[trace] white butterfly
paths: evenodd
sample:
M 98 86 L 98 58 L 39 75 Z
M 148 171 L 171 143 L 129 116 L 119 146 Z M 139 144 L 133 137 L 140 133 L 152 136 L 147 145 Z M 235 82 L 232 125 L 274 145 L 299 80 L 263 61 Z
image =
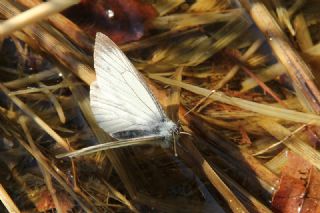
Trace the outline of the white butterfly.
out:
M 106 132 L 116 139 L 121 140 L 126 144 L 130 145 L 130 140 L 134 146 L 134 141 L 151 137 L 162 138 L 162 147 L 168 147 L 178 128 L 176 124 L 167 117 L 156 99 L 148 88 L 143 79 L 138 72 L 125 55 L 117 46 L 114 42 L 102 33 L 97 33 L 96 36 L 94 51 L 94 66 L 96 73 L 96 81 L 90 85 L 90 103 L 93 114 L 99 126 Z M 97 150 L 97 147 L 107 147 L 107 149 L 113 146 L 118 147 L 116 143 L 106 143 L 84 149 L 89 150 Z M 56 157 L 76 156 L 71 153 L 59 155 Z

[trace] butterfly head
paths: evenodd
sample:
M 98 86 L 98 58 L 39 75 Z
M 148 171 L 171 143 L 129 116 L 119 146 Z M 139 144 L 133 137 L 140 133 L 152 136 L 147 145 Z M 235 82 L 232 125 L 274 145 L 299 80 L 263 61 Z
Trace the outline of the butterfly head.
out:
M 168 119 L 168 120 L 163 121 L 160 127 L 160 135 L 164 137 L 165 138 L 163 143 L 161 143 L 161 146 L 164 148 L 169 148 L 173 140 L 177 140 L 177 138 L 179 135 L 180 129 L 180 125 L 175 124 L 174 122 Z

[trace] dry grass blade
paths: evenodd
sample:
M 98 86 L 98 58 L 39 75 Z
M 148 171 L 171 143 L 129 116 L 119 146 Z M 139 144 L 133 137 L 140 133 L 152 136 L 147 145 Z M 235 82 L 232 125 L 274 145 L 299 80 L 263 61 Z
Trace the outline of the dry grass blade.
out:
M 86 203 L 81 199 L 79 197 L 70 186 L 69 186 L 65 180 L 66 178 L 61 177 L 59 173 L 57 173 L 61 171 L 57 168 L 54 169 L 48 162 L 41 152 L 37 150 L 33 150 L 25 141 L 19 138 L 17 138 L 17 139 L 24 148 L 33 156 L 44 169 L 58 181 L 64 188 L 79 204 L 85 211 L 90 212 L 92 207 L 94 210 L 94 206 L 91 204 Z M 85 197 L 81 196 L 84 200 L 88 201 L 88 199 L 84 199 Z
M 202 33 L 194 34 L 194 37 L 182 37 L 174 43 L 170 43 L 154 52 L 152 58 L 150 62 L 148 62 L 152 67 L 153 73 L 156 69 L 156 66 L 162 67 L 167 70 L 174 68 L 178 66 L 196 66 L 202 63 L 215 54 L 227 46 L 241 36 L 249 26 L 248 20 L 241 14 L 236 19 L 232 19 L 226 24 L 210 36 Z
M 182 36 L 186 34 L 193 33 L 199 31 L 199 29 L 195 28 L 191 28 L 193 29 L 183 30 L 175 30 L 162 33 L 137 41 L 131 42 L 127 44 L 124 44 L 120 46 L 120 49 L 125 52 L 134 50 L 146 48 L 152 46 L 159 44 L 159 42 L 166 40 L 170 38 L 174 38 L 180 36 Z
M 242 70 L 253 79 L 254 79 L 263 90 L 264 91 L 276 100 L 282 107 L 287 108 L 289 107 L 276 95 L 270 87 L 269 87 L 263 82 L 254 74 L 248 69 L 247 68 L 242 66 Z
M 228 72 L 213 88 L 214 90 L 218 90 L 220 89 L 232 79 L 237 73 L 240 67 L 239 65 L 234 65 Z M 259 40 L 256 40 L 240 58 L 241 61 L 245 61 L 251 56 L 259 49 L 262 44 L 262 40 L 258 39 Z M 197 111 L 199 112 L 201 111 L 209 105 L 213 101 L 209 100 L 204 103 L 205 104 L 200 105 L 200 106 Z M 206 97 L 205 99 L 207 99 Z M 203 98 L 202 100 L 204 100 Z
M 53 177 L 57 180 L 57 181 L 71 196 L 86 212 L 91 212 L 91 209 L 95 210 L 95 208 L 85 195 L 79 191 L 76 192 L 69 186 L 68 179 L 55 165 L 54 163 L 50 161 L 47 157 L 43 155 L 37 147 L 33 145 L 33 141 L 27 126 L 28 118 L 22 115 L 19 120 L 15 119 L 10 119 L 7 114 L 1 115 L 6 118 L 6 124 L 8 127 L 11 125 L 17 126 L 16 128 L 8 128 L 8 134 L 12 137 L 16 139 L 22 146 L 24 148 L 32 155 L 39 164 L 43 168 Z M 18 127 L 20 126 L 27 130 L 25 135 L 23 135 L 22 130 Z M 21 138 L 26 138 L 27 142 Z
M 204 0 L 197 0 L 189 9 L 189 11 L 200 12 L 211 10 L 223 10 L 228 7 L 231 3 L 231 1 L 229 0 L 214 0 L 210 1 Z
M 274 148 L 282 144 L 288 140 L 296 134 L 303 130 L 307 125 L 308 124 L 304 124 L 302 125 L 298 128 L 295 130 L 290 134 L 285 137 L 280 141 L 275 143 L 263 150 L 261 150 L 258 152 L 252 155 L 254 156 L 262 154 L 269 151 Z
M 284 144 L 291 150 L 300 156 L 305 159 L 319 169 L 320 169 L 320 154 L 314 149 L 303 141 L 297 137 L 289 130 L 280 124 L 269 119 L 264 119 L 260 121 L 258 121 L 259 125 L 266 129 L 268 132 L 279 140 L 281 140 L 283 144 Z
M 264 69 L 257 73 L 257 79 L 258 77 L 260 81 L 265 82 L 275 79 L 286 72 L 284 67 L 279 63 L 275 63 L 277 64 L 272 65 L 265 69 Z M 258 84 L 253 78 L 249 78 L 242 81 L 242 87 L 241 92 L 244 92 L 249 90 L 259 85 Z
M 10 91 L 2 84 L 0 84 L 0 88 L 18 107 L 36 123 L 46 132 L 54 139 L 55 139 L 57 143 L 61 145 L 64 149 L 68 150 L 72 150 L 72 149 L 63 138 L 62 138 L 46 123 L 38 116 L 28 107 L 18 98 L 14 96 L 11 96 L 9 95 Z
M 48 70 L 44 71 L 31 75 L 11 81 L 3 83 L 4 86 L 10 89 L 15 89 L 27 86 L 27 85 L 38 82 L 44 80 L 50 79 L 51 77 L 58 76 L 58 72 L 57 68 L 55 68 Z
M 180 87 L 184 89 L 199 95 L 206 97 L 208 96 L 210 99 L 242 108 L 243 109 L 254 112 L 264 115 L 290 121 L 305 123 L 308 123 L 312 121 L 313 124 L 319 126 L 320 124 L 320 116 L 308 113 L 304 113 L 300 112 L 267 105 L 253 102 L 245 100 L 238 98 L 226 96 L 223 92 L 215 92 L 213 93 L 209 90 L 192 85 L 162 77 L 155 74 L 150 74 L 149 77 L 167 84 Z
M 292 35 L 295 35 L 295 32 L 292 26 L 290 19 L 288 10 L 282 5 L 281 1 L 277 0 L 273 0 L 274 4 L 275 4 L 276 10 L 280 23 L 283 27 L 288 29 Z
M 233 180 L 222 172 L 222 171 L 215 168 L 215 169 L 218 174 L 223 180 L 223 181 L 227 183 L 228 186 L 234 191 L 236 191 L 237 196 L 239 193 L 239 198 L 246 206 L 250 206 L 251 207 L 247 209 L 251 212 L 252 212 L 256 211 L 266 213 L 271 213 L 272 211 L 266 206 L 253 196 L 245 190 L 242 186 L 238 184 Z
M 50 86 L 47 86 L 43 84 L 42 85 L 40 88 L 31 88 L 19 90 L 10 92 L 9 95 L 9 96 L 13 96 L 26 94 L 42 92 L 45 93 L 46 91 L 55 90 L 65 87 L 67 87 L 69 86 L 64 83 L 63 82 L 61 83 Z
M 219 11 L 200 13 L 190 13 L 176 14 L 165 16 L 161 16 L 152 21 L 152 27 L 158 29 L 162 30 L 167 29 L 176 30 L 208 24 L 222 22 L 228 22 L 235 19 L 236 19 L 244 12 L 240 9 L 233 9 L 235 10 L 224 11 L 226 12 L 222 13 Z
M 164 1 L 155 1 L 155 3 L 153 5 L 157 10 L 160 16 L 164 15 L 175 9 L 185 2 L 184 0 L 168 0 Z
M 241 0 L 247 8 L 256 24 L 265 35 L 269 44 L 273 50 L 279 61 L 286 69 L 294 84 L 297 94 L 302 94 L 297 96 L 300 100 L 301 104 L 309 110 L 313 112 L 320 113 L 320 93 L 315 85 L 312 73 L 309 67 L 297 52 L 298 51 L 294 50 L 287 37 L 278 25 L 264 4 L 260 0 L 256 0 L 252 3 L 248 4 L 248 1 L 244 0 Z M 264 18 L 260 19 L 262 15 Z
M 191 141 L 184 143 L 193 157 L 198 163 L 201 167 L 202 170 L 207 177 L 213 185 L 221 194 L 224 198 L 233 212 L 237 212 L 241 213 L 248 212 L 248 211 L 245 207 L 228 187 L 221 179 L 208 162 L 203 158 L 201 154 Z
M 23 30 L 27 35 L 34 39 L 31 46 L 35 46 L 40 49 L 45 51 L 53 57 L 63 65 L 67 67 L 76 75 L 86 83 L 91 84 L 95 79 L 94 69 L 87 64 L 89 60 L 87 56 L 82 53 L 78 51 L 59 34 L 55 33 L 54 35 L 54 30 L 49 31 L 47 30 L 51 28 L 46 25 L 39 25 L 35 24 L 26 26 Z M 20 11 L 10 3 L 7 1 L 0 1 L 0 13 L 9 18 L 20 13 Z
M 281 171 L 281 170 L 286 163 L 288 161 L 287 156 L 288 149 L 285 149 L 279 153 L 270 160 L 264 164 L 266 167 L 276 174 L 280 175 Z
M 302 51 L 304 51 L 312 47 L 313 46 L 313 42 L 307 25 L 304 17 L 302 13 L 298 15 L 297 15 L 294 20 L 294 29 L 295 27 L 297 41 Z
M 42 173 L 44 177 L 45 182 L 49 190 L 55 205 L 55 207 L 57 211 L 57 213 L 63 213 L 61 205 L 56 195 L 55 190 L 52 183 L 51 178 L 48 172 L 40 164 L 40 168 Z M 27 126 L 27 120 L 25 119 L 20 119 L 20 121 L 19 122 L 23 130 L 30 145 L 31 149 L 33 149 L 34 152 L 37 152 L 37 147 L 33 139 Z
M 56 111 L 61 122 L 62 123 L 64 124 L 66 121 L 66 119 L 65 114 L 61 105 L 54 94 L 49 90 L 45 88 L 44 88 L 43 93 L 47 95 L 50 100 L 55 108 Z M 44 83 L 39 82 L 38 84 L 40 87 L 45 87 L 46 85 L 42 84 Z
M 230 70 L 221 81 L 218 82 L 214 87 L 215 90 L 221 89 L 221 88 L 235 76 L 238 71 L 240 67 L 237 65 L 236 65 L 230 69 Z M 248 49 L 240 58 L 240 60 L 245 61 L 257 51 L 261 46 L 263 42 L 259 39 L 252 43 L 252 44 Z

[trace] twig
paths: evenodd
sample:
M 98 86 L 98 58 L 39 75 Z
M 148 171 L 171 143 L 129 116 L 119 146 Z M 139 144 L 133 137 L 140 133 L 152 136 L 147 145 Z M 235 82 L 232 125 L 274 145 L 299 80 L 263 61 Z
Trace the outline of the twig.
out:
M 269 87 L 254 74 L 248 69 L 246 68 L 247 67 L 241 66 L 242 70 L 246 73 L 253 79 L 257 82 L 257 83 L 265 92 L 271 96 L 281 105 L 286 108 L 288 108 L 288 106 L 274 93 L 270 87 Z

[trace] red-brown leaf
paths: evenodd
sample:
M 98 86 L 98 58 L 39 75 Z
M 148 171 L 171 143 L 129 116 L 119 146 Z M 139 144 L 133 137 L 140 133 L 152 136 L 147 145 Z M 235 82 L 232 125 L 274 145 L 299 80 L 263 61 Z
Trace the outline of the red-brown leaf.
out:
M 308 189 L 307 194 L 304 200 L 303 207 L 302 205 L 301 213 L 315 213 L 320 212 L 320 173 L 317 169 L 313 168 L 312 167 Z
M 288 151 L 288 160 L 287 164 L 282 171 L 281 177 L 280 184 L 278 189 L 273 196 L 272 205 L 277 211 L 285 213 L 291 213 L 300 212 L 305 198 L 311 172 L 312 165 L 305 160 L 299 156 Z
M 81 3 L 69 9 L 65 13 L 65 15 L 81 26 L 85 28 L 85 31 L 93 36 L 98 32 L 102 32 L 108 35 L 114 41 L 119 44 L 134 40 L 140 39 L 147 31 L 147 21 L 149 21 L 157 16 L 156 10 L 150 4 L 143 3 L 139 0 L 82 0 Z M 107 14 L 109 10 L 109 14 L 113 12 L 114 16 L 112 17 Z

